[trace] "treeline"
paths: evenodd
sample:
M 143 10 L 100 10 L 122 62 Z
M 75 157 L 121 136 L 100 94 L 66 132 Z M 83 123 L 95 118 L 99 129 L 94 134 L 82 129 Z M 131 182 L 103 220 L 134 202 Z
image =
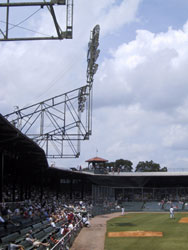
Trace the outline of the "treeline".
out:
M 151 160 L 152 161 L 141 161 L 138 163 L 136 167 L 135 172 L 166 172 L 168 171 L 167 167 L 161 167 L 160 164 L 156 163 Z M 109 167 L 113 168 L 114 171 L 120 171 L 129 172 L 133 172 L 133 163 L 131 161 L 122 159 L 119 159 L 114 162 L 110 162 L 106 164 Z

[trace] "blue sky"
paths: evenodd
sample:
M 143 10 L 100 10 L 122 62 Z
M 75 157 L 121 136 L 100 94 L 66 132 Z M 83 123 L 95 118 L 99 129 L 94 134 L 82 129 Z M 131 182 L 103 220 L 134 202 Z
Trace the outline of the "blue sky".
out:
M 169 0 L 165 1 L 161 0 L 144 0 L 141 4 L 138 10 L 138 16 L 139 14 L 141 21 L 142 19 L 142 23 L 140 27 L 141 28 L 147 29 L 153 32 L 166 32 L 168 27 L 171 26 L 175 29 L 181 28 L 183 24 L 187 21 L 188 2 L 184 0 Z
M 113 39 L 111 39 L 111 34 L 107 35 L 101 42 L 102 46 L 104 44 L 103 52 L 109 47 L 112 48 L 116 47 L 123 42 L 128 42 L 135 39 L 136 34 L 136 30 L 141 29 L 145 29 L 150 31 L 154 33 L 166 32 L 170 26 L 174 29 L 181 29 L 187 20 L 188 16 L 188 1 L 184 0 L 142 0 L 139 5 L 136 15 L 137 19 L 134 20 L 134 21 L 124 25 L 122 28 L 113 34 Z M 108 45 L 106 49 L 106 44 Z M 120 2 L 122 1 L 117 1 Z
M 56 41 L 21 42 L 0 43 L 0 83 L 1 89 L 0 96 L 1 114 L 12 112 L 14 106 L 22 107 L 59 94 L 84 85 L 86 81 L 86 62 L 87 48 L 90 32 L 95 25 L 99 24 L 101 28 L 100 35 L 100 46 L 99 69 L 95 77 L 94 90 L 93 130 L 90 140 L 82 142 L 80 159 L 62 160 L 56 162 L 56 167 L 74 167 L 80 165 L 86 165 L 85 160 L 94 157 L 98 148 L 98 155 L 111 161 L 122 158 L 131 160 L 135 168 L 139 161 L 153 161 L 170 169 L 180 170 L 188 167 L 188 117 L 187 113 L 188 103 L 188 74 L 187 70 L 188 64 L 188 2 L 183 0 L 102 0 L 98 3 L 94 0 L 82 0 L 74 2 L 74 35 L 72 40 Z M 26 23 L 22 24 L 41 32 L 53 32 L 51 21 L 43 10 Z M 17 11 L 14 20 L 21 20 L 25 18 L 22 12 Z M 59 9 L 58 15 L 65 13 Z

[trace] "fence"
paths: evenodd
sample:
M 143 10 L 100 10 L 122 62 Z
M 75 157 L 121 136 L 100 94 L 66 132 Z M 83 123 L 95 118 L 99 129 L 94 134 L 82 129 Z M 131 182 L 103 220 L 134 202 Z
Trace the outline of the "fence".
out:
M 74 227 L 71 231 L 70 231 L 64 236 L 59 240 L 59 242 L 54 245 L 51 249 L 52 250 L 66 250 L 70 248 L 68 247 L 71 247 L 76 237 L 80 231 L 82 227 L 82 220 L 80 220 Z

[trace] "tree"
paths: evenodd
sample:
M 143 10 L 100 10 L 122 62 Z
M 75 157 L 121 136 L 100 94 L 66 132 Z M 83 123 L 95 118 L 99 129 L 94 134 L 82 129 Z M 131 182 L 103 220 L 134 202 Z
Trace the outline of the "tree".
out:
M 133 164 L 131 161 L 122 159 L 117 160 L 115 161 L 115 165 L 116 169 L 121 169 L 121 171 L 128 172 L 132 172 L 133 168 L 132 166 Z
M 141 161 L 137 164 L 135 172 L 167 172 L 167 168 L 165 167 L 161 168 L 160 165 L 161 164 L 155 163 L 151 160 L 152 161 L 147 161 L 145 162 Z
M 119 159 L 114 162 L 110 162 L 106 165 L 109 167 L 113 169 L 115 170 L 113 171 L 117 171 L 119 170 L 123 172 L 132 172 L 133 168 L 132 166 L 133 164 L 131 161 L 122 159 Z
M 163 168 L 159 170 L 162 172 L 167 172 L 168 171 L 167 167 L 163 167 Z
M 115 166 L 115 162 L 109 162 L 106 164 L 110 167 L 114 167 Z

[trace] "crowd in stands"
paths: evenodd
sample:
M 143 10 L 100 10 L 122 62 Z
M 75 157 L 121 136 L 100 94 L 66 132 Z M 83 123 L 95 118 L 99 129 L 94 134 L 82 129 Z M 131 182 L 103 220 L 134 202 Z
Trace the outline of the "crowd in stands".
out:
M 21 249 L 51 248 L 60 241 L 60 239 L 68 234 L 70 239 L 72 234 L 77 232 L 84 226 L 88 226 L 90 225 L 88 217 L 88 209 L 91 205 L 87 202 L 79 201 L 68 201 L 65 196 L 61 195 L 60 194 L 58 199 L 55 193 L 48 191 L 43 191 L 43 198 L 41 201 L 41 196 L 39 191 L 35 187 L 32 191 L 30 199 L 19 202 L 10 203 L 6 202 L 0 204 L 0 249 L 10 249 L 8 250 Z M 61 249 L 68 249 L 68 246 L 65 247 L 65 241 L 61 241 L 62 247 Z M 16 236 L 15 239 L 10 237 L 11 235 Z
M 121 190 L 117 193 L 116 194 L 116 199 L 120 201 L 160 201 L 164 199 L 168 201 L 188 201 L 188 188 L 184 187 L 186 188 L 124 188 L 124 189 L 123 193 Z
M 10 187 L 4 187 L 4 202 L 0 204 L 0 249 L 4 249 L 8 248 L 9 250 L 20 249 L 47 249 L 45 248 L 51 249 L 55 245 L 61 243 L 61 249 L 63 250 L 68 249 L 69 243 L 72 235 L 76 236 L 80 229 L 84 226 L 90 226 L 88 218 L 88 211 L 92 209 L 91 198 L 83 201 L 78 200 L 70 200 L 68 196 L 61 194 L 57 195 L 57 193 L 46 189 L 42 191 L 42 197 L 41 194 L 41 190 L 35 187 L 32 187 L 28 199 L 19 201 L 20 196 L 18 191 L 14 189 L 16 200 L 15 202 L 11 202 L 12 196 Z M 188 199 L 188 190 L 185 188 L 176 189 L 176 188 L 167 190 L 164 193 L 164 189 L 155 189 L 153 193 L 152 189 L 140 189 L 132 189 L 126 188 L 123 192 L 119 191 L 116 195 L 116 200 L 110 200 L 109 197 L 98 196 L 98 200 L 93 203 L 98 210 L 96 210 L 96 214 L 112 212 L 114 208 L 121 208 L 117 206 L 122 202 L 137 201 L 149 201 L 156 197 L 160 201 L 158 206 L 165 208 L 169 202 L 175 200 L 182 203 L 181 204 L 182 209 L 188 206 L 186 202 Z M 101 211 L 101 203 L 103 210 L 105 211 Z

